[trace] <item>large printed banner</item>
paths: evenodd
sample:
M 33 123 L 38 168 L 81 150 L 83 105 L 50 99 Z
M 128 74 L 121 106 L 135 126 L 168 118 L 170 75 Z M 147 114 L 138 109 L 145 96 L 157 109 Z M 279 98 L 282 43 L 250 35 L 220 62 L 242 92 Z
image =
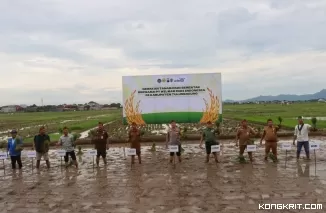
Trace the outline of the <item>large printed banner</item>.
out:
M 123 116 L 124 124 L 131 124 L 133 121 L 139 125 L 150 124 L 156 124 L 169 123 L 172 119 L 179 123 L 205 123 L 209 121 L 214 122 L 222 119 L 221 73 L 206 73 L 204 74 L 188 74 L 166 75 L 134 76 L 124 76 L 122 81 L 123 83 Z

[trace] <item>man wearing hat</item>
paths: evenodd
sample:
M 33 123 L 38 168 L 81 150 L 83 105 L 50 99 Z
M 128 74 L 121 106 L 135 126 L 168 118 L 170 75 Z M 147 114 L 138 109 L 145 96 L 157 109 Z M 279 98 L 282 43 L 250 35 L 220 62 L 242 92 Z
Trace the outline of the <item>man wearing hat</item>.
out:
M 302 116 L 299 116 L 298 119 L 298 125 L 295 126 L 294 136 L 293 141 L 293 145 L 295 145 L 295 141 L 297 140 L 297 160 L 299 160 L 301 150 L 303 145 L 305 151 L 307 160 L 310 160 L 309 147 L 309 138 L 308 134 L 312 127 L 311 125 L 307 124 L 304 123 Z
M 8 139 L 7 150 L 9 153 L 11 160 L 12 165 L 12 169 L 16 169 L 16 161 L 18 164 L 20 170 L 22 167 L 21 155 L 22 147 L 23 143 L 21 138 L 19 137 L 17 137 L 17 130 L 14 129 L 10 132 L 12 137 Z

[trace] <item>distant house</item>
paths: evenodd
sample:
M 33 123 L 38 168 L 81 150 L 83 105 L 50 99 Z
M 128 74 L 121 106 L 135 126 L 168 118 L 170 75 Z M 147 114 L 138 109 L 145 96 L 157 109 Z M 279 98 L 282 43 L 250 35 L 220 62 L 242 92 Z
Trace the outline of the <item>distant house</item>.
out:
M 319 99 L 318 102 L 326 102 L 326 100 L 324 99 Z
M 21 106 L 15 105 L 12 105 L 8 106 L 4 106 L 1 108 L 1 112 L 6 113 L 10 113 L 22 111 L 24 110 Z
M 77 107 L 78 111 L 82 111 L 86 110 L 85 105 L 83 104 L 78 104 Z
M 92 101 L 87 104 L 90 106 L 90 110 L 99 110 L 103 107 L 101 105 L 95 102 Z
M 66 103 L 63 107 L 63 111 L 74 111 L 78 109 L 77 105 L 66 105 Z

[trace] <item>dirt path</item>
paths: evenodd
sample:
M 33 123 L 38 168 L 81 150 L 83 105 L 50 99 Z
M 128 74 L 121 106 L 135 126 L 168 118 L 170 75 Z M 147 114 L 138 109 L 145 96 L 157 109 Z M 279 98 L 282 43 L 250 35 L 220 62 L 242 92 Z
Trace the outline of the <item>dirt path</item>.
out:
M 1 212 L 27 213 L 61 213 L 78 212 L 147 213 L 178 213 L 185 212 L 190 213 L 215 212 L 282 212 L 278 211 L 258 210 L 258 204 L 267 203 L 280 203 L 284 204 L 297 203 L 301 204 L 312 203 L 322 203 L 326 209 L 326 145 L 322 144 L 321 149 L 317 151 L 317 160 L 315 165 L 313 154 L 311 162 L 306 162 L 302 159 L 299 164 L 295 160 L 295 150 L 291 151 L 285 160 L 285 151 L 279 150 L 279 164 L 263 162 L 263 147 L 254 154 L 256 161 L 253 165 L 249 164 L 240 164 L 236 161 L 237 149 L 226 140 L 223 146 L 220 158 L 222 162 L 217 165 L 212 160 L 207 166 L 204 162 L 205 154 L 197 145 L 189 144 L 184 145 L 184 161 L 174 167 L 168 163 L 168 151 L 159 146 L 156 153 L 149 152 L 149 147 L 143 147 L 143 164 L 131 167 L 129 158 L 125 160 L 121 147 L 112 147 L 109 152 L 109 163 L 106 168 L 101 164 L 99 169 L 93 169 L 92 160 L 85 156 L 79 157 L 80 168 L 77 172 L 72 166 L 67 170 L 60 168 L 60 158 L 56 157 L 55 151 L 51 151 L 51 160 L 53 168 L 47 171 L 43 162 L 41 172 L 31 171 L 31 160 L 24 157 L 24 168 L 22 172 L 12 173 L 7 160 L 6 173 L 0 171 L 1 184 L 0 199 L 0 206 Z M 307 210 L 299 212 L 323 212 L 326 210 Z M 298 210 L 289 210 L 284 212 L 298 212 Z

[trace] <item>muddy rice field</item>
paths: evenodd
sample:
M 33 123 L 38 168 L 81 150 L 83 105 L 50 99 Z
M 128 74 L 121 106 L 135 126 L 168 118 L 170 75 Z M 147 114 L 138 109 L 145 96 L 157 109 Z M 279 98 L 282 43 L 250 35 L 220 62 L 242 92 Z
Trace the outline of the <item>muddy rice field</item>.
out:
M 162 146 L 157 146 L 156 152 L 150 152 L 150 146 L 142 146 L 143 163 L 131 165 L 130 157 L 124 155 L 123 147 L 116 145 L 108 150 L 108 163 L 105 167 L 101 161 L 99 169 L 93 166 L 93 159 L 84 154 L 77 157 L 80 166 L 78 170 L 72 166 L 67 169 L 61 166 L 60 158 L 56 154 L 56 149 L 50 152 L 52 169 L 47 170 L 44 162 L 42 162 L 40 172 L 32 168 L 32 160 L 23 155 L 23 170 L 11 171 L 9 160 L 5 160 L 5 171 L 3 166 L 0 171 L 1 188 L 0 193 L 0 212 L 27 213 L 60 213 L 85 212 L 90 213 L 101 212 L 124 213 L 168 213 L 235 212 L 325 212 L 325 210 L 259 210 L 259 204 L 269 204 L 273 203 L 282 204 L 322 204 L 326 209 L 326 145 L 322 143 L 325 138 L 313 138 L 312 141 L 321 142 L 321 149 L 316 151 L 316 160 L 312 152 L 310 161 L 303 160 L 304 152 L 298 163 L 295 158 L 295 148 L 287 153 L 279 148 L 279 163 L 267 162 L 263 161 L 265 148 L 261 147 L 254 153 L 255 163 L 240 164 L 236 159 L 238 150 L 231 141 L 222 141 L 222 146 L 220 154 L 220 163 L 216 164 L 212 159 L 210 163 L 205 164 L 205 151 L 198 148 L 198 144 L 190 143 L 184 143 L 183 163 L 168 164 L 168 151 Z M 83 147 L 84 152 L 89 148 Z M 279 143 L 290 141 L 283 140 Z

